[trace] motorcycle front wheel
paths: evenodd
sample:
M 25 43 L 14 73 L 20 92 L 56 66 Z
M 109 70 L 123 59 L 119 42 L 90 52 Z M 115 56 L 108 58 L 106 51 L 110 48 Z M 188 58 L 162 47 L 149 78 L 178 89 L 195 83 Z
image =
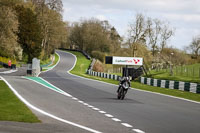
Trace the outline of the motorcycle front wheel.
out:
M 123 88 L 121 87 L 120 86 L 117 97 L 118 99 L 122 99 L 121 98 L 123 94 Z

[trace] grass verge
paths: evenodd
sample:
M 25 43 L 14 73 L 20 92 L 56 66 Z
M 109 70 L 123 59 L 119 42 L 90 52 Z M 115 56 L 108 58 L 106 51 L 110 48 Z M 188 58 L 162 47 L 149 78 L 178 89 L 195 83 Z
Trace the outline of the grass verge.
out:
M 200 83 L 200 64 L 192 64 L 194 65 L 178 66 L 174 67 L 173 69 L 173 73 L 172 77 L 170 74 L 170 70 L 169 69 L 157 70 L 158 71 L 154 70 L 150 71 L 151 75 L 148 77 L 159 79 L 168 80 L 172 80 L 188 82 Z
M 132 81 L 131 83 L 131 87 L 134 88 L 136 88 L 142 90 L 153 92 L 164 94 L 177 97 L 183 98 L 200 102 L 200 94 L 191 93 L 189 92 L 172 89 L 163 88 L 151 86 L 139 83 L 138 81 Z M 117 85 L 119 84 L 119 82 L 114 80 L 103 78 L 92 76 L 86 74 L 86 70 L 90 64 L 91 61 L 86 59 L 81 53 L 72 51 L 66 51 L 71 53 L 77 56 L 77 62 L 74 68 L 70 73 L 87 78 L 88 78 L 105 82 Z M 117 88 L 116 89 L 117 91 Z
M 9 121 L 26 122 L 33 123 L 40 122 L 37 117 L 33 114 L 29 108 L 17 98 L 9 88 L 4 81 L 0 80 L 0 120 L 3 121 Z
M 55 58 L 53 63 L 49 66 L 43 68 L 42 71 L 47 71 L 47 70 L 55 65 L 56 65 L 57 61 L 58 63 L 59 57 L 57 53 L 55 53 Z

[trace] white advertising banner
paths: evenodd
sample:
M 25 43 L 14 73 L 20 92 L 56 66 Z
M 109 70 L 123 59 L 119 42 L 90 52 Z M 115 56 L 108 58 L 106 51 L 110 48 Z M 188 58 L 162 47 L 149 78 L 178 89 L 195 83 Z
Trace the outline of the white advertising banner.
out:
M 133 57 L 121 57 L 113 56 L 113 60 L 112 64 L 121 65 L 143 65 L 143 58 Z

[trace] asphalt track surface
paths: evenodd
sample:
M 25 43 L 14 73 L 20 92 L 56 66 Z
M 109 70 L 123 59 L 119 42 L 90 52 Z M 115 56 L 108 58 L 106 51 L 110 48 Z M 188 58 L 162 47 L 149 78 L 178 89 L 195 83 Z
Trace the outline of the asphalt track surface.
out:
M 115 118 L 118 118 L 122 122 L 116 122 L 95 110 L 86 106 L 71 98 L 52 91 L 47 88 L 26 79 L 19 77 L 7 76 L 3 76 L 25 99 L 35 106 L 49 113 L 64 119 L 96 130 L 102 132 L 116 133 L 118 132 L 122 133 L 135 132 L 131 129 L 141 129 L 137 131 L 142 131 L 146 133 L 199 133 L 200 129 L 199 123 L 200 117 L 200 104 L 169 97 L 133 89 L 128 91 L 127 97 L 123 100 L 118 100 L 116 97 L 117 86 L 86 79 L 69 74 L 67 71 L 71 69 L 75 62 L 75 57 L 70 54 L 65 52 L 57 51 L 61 58 L 60 63 L 52 70 L 39 75 L 52 84 L 82 101 L 95 107 L 111 115 Z M 87 131 L 58 121 L 48 117 L 34 110 L 32 110 L 39 118 L 43 122 L 40 124 L 33 124 L 5 122 L 0 122 L 0 132 L 5 131 L 12 132 L 13 131 L 26 132 L 89 132 Z M 134 127 L 126 127 L 120 123 L 127 123 Z M 38 126 L 38 128 L 34 127 Z
M 61 58 L 60 63 L 53 70 L 46 73 L 39 75 L 59 88 L 68 93 L 87 103 L 107 112 L 117 118 L 131 125 L 135 128 L 139 129 L 147 133 L 200 133 L 199 119 L 200 121 L 200 104 L 193 103 L 173 98 L 136 90 L 129 90 L 129 91 L 125 100 L 118 100 L 116 97 L 116 93 L 117 87 L 113 85 L 110 85 L 90 80 L 85 79 L 75 76 L 68 74 L 67 71 L 71 69 L 76 59 L 70 54 L 63 52 L 58 52 Z

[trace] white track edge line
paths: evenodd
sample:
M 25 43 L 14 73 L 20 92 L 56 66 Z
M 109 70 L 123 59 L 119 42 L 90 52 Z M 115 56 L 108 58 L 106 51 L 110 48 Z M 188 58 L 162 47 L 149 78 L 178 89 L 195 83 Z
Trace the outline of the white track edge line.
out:
M 78 127 L 85 130 L 95 133 L 101 133 L 101 132 L 87 127 L 74 123 L 58 117 L 49 113 L 46 112 L 38 108 L 31 104 L 20 95 L 3 77 L 1 77 L 2 79 L 9 87 L 18 98 L 28 106 L 33 109 L 39 112 L 52 118 L 65 123 L 72 125 L 76 127 Z

